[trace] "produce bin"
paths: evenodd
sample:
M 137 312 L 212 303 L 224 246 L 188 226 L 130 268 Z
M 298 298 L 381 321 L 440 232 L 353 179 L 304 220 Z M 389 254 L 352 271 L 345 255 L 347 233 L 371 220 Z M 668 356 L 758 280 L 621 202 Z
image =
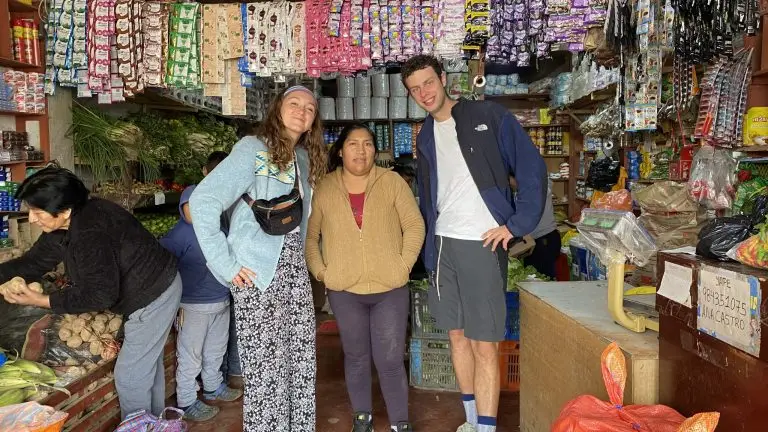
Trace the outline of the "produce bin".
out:
M 120 409 L 117 395 L 115 389 L 113 374 L 116 358 L 101 365 L 86 375 L 66 387 L 71 396 L 61 392 L 55 392 L 39 403 L 51 406 L 59 410 L 67 412 L 69 415 L 62 432 L 106 432 L 113 431 L 120 422 Z M 164 357 L 166 384 L 166 400 L 175 394 L 176 348 L 176 334 L 172 330 L 164 349 Z
M 416 338 L 439 339 L 443 340 L 448 339 L 448 332 L 440 329 L 436 327 L 435 319 L 431 315 L 428 304 L 428 295 L 427 291 L 411 288 L 411 335 Z

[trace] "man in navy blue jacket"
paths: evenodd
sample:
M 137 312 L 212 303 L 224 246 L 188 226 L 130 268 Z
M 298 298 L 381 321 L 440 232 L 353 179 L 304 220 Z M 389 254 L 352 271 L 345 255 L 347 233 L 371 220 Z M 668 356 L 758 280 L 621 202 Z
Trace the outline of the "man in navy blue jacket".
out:
M 512 113 L 500 105 L 487 101 L 451 100 L 445 92 L 446 76 L 438 60 L 431 56 L 421 55 L 412 58 L 401 67 L 402 79 L 411 96 L 429 114 L 417 139 L 419 202 L 427 227 L 424 255 L 425 268 L 431 274 L 429 305 L 439 327 L 449 331 L 454 368 L 462 395 L 467 421 L 457 432 L 495 432 L 499 393 L 498 342 L 504 340 L 506 319 L 505 295 L 507 268 L 507 249 L 511 241 L 529 234 L 536 228 L 542 215 L 547 191 L 547 171 L 542 157 Z M 518 189 L 514 199 L 509 182 L 510 175 L 517 179 Z

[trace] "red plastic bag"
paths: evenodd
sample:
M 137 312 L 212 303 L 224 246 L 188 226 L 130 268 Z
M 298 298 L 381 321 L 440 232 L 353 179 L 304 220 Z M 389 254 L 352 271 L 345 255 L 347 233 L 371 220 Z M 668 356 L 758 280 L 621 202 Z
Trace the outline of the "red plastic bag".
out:
M 614 341 L 605 349 L 601 357 L 602 373 L 610 402 L 602 401 L 592 395 L 582 395 L 567 403 L 552 427 L 552 432 L 663 432 L 713 432 L 719 419 L 719 413 L 707 413 L 699 414 L 687 419 L 673 409 L 663 405 L 639 405 L 623 406 L 623 396 L 627 372 L 624 355 L 618 346 Z

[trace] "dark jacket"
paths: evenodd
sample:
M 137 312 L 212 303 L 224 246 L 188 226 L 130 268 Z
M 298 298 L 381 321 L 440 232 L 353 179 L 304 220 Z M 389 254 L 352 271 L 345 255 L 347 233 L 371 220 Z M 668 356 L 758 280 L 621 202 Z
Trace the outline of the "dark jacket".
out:
M 461 99 L 452 109 L 452 116 L 456 123 L 457 135 L 462 154 L 472 177 L 480 192 L 482 198 L 497 223 L 505 225 L 516 238 L 529 234 L 536 228 L 542 215 L 547 191 L 547 171 L 543 158 L 513 114 L 501 105 L 487 101 L 472 101 Z M 434 118 L 428 116 L 417 138 L 417 155 L 419 198 L 420 208 L 425 218 L 427 230 L 424 253 L 425 268 L 435 272 L 437 259 L 435 237 L 435 226 L 437 218 L 437 166 L 434 133 Z M 518 192 L 514 200 L 509 182 L 510 175 L 518 179 Z
M 179 210 L 181 218 L 169 233 L 160 239 L 160 243 L 178 258 L 178 270 L 182 279 L 183 287 L 181 303 L 196 304 L 206 304 L 222 302 L 230 298 L 230 287 L 221 284 L 209 270 L 201 249 L 194 232 L 193 225 L 184 220 L 183 207 L 189 200 L 195 186 L 189 186 L 183 192 L 180 199 Z M 222 221 L 227 218 L 223 214 Z
M 126 316 L 148 305 L 162 294 L 170 286 L 177 274 L 175 257 L 169 252 L 126 210 L 114 203 L 100 199 L 91 199 L 83 208 L 73 213 L 69 229 L 43 234 L 28 252 L 23 256 L 0 265 L 0 281 L 4 282 L 18 275 L 28 280 L 38 280 L 63 260 L 71 286 L 50 294 L 51 309 L 57 313 L 78 313 L 107 310 Z

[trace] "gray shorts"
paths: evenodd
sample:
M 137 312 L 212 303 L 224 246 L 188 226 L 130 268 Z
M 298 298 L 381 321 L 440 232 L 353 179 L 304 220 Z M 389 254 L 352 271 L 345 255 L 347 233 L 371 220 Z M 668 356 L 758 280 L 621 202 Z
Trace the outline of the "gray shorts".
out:
M 497 342 L 504 341 L 507 309 L 506 304 L 507 253 L 502 247 L 497 247 L 496 252 L 492 252 L 490 247 L 483 247 L 483 241 L 463 240 L 436 236 L 438 254 L 437 271 L 430 276 L 429 307 L 439 329 L 447 330 L 463 329 L 466 337 L 478 341 Z

